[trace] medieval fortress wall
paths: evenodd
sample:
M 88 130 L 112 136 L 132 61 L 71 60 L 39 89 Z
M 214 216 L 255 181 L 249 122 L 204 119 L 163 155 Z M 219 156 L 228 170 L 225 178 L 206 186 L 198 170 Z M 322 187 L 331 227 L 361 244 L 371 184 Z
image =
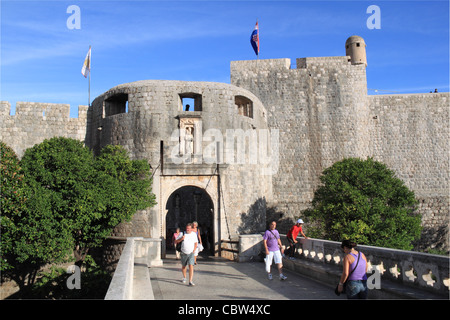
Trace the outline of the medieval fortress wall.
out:
M 449 109 L 450 97 L 449 93 L 429 93 L 425 94 L 415 94 L 380 96 L 368 96 L 369 105 L 373 119 L 370 138 L 370 148 L 375 159 L 381 161 L 396 172 L 398 177 L 403 180 L 410 189 L 414 191 L 419 201 L 419 212 L 422 216 L 422 223 L 424 227 L 422 239 L 424 243 L 449 248 L 449 211 L 450 205 L 449 172 Z
M 96 98 L 90 109 L 80 105 L 78 118 L 69 118 L 69 105 L 17 102 L 16 115 L 11 115 L 8 101 L 0 104 L 0 139 L 12 147 L 21 158 L 26 148 L 54 136 L 64 136 L 82 140 L 97 153 L 105 144 L 122 144 L 134 158 L 147 158 L 155 171 L 153 188 L 158 204 L 155 208 L 136 214 L 132 223 L 123 226 L 117 230 L 116 236 L 165 237 L 168 202 L 174 192 L 184 186 L 206 187 L 214 209 L 214 230 L 216 239 L 226 239 L 240 233 L 257 231 L 264 226 L 266 212 L 275 214 L 274 219 L 299 217 L 301 210 L 309 207 L 323 170 L 346 157 L 371 157 L 384 163 L 396 173 L 415 193 L 420 202 L 419 208 L 424 226 L 423 245 L 449 248 L 449 93 L 436 93 L 393 95 L 367 95 L 365 52 L 357 51 L 338 57 L 301 58 L 296 60 L 296 68 L 291 68 L 291 59 L 274 59 L 231 62 L 231 84 L 176 81 L 139 81 L 115 87 Z M 183 133 L 174 139 L 174 130 L 182 130 L 192 127 L 197 138 L 209 130 L 217 129 L 224 134 L 226 130 L 277 130 L 279 142 L 277 170 L 272 175 L 262 174 L 260 164 L 231 164 L 223 161 L 219 167 L 223 191 L 221 203 L 216 164 L 205 163 L 203 154 L 213 139 L 195 140 L 190 148 L 192 155 L 187 163 L 175 164 L 170 162 L 173 148 L 180 144 L 180 154 L 188 151 Z M 195 99 L 195 109 L 188 112 L 182 109 L 182 98 Z M 222 144 L 221 153 L 227 152 L 227 146 Z M 220 217 L 217 210 L 222 205 Z
M 309 206 L 319 182 L 320 173 L 335 162 L 347 157 L 359 157 L 364 159 L 369 156 L 384 163 L 398 175 L 415 193 L 420 202 L 419 211 L 423 216 L 424 233 L 422 239 L 424 243 L 448 248 L 449 202 L 449 93 L 439 93 L 367 96 L 366 72 L 364 64 L 352 64 L 350 57 L 297 58 L 297 68 L 292 70 L 290 59 L 282 59 L 247 61 L 235 61 L 231 63 L 231 83 L 247 89 L 260 98 L 268 111 L 269 127 L 280 129 L 280 171 L 273 178 L 273 202 L 267 204 L 277 212 L 284 212 L 293 217 L 299 216 L 301 211 Z
M 61 136 L 84 141 L 86 134 L 87 114 L 88 106 L 78 106 L 78 118 L 70 118 L 70 104 L 64 104 L 45 103 L 27 102 L 17 102 L 15 115 L 11 115 L 11 106 L 9 102 L 2 101 L 0 104 L 0 139 L 12 148 L 20 158 L 24 155 L 25 150 L 45 140 L 57 136 Z
M 273 177 L 274 206 L 279 210 L 287 212 L 291 216 L 299 216 L 301 210 L 306 208 L 312 199 L 321 171 L 346 156 L 368 156 L 368 126 L 360 125 L 368 111 L 368 107 L 364 102 L 366 97 L 365 66 L 351 66 L 345 57 L 332 57 L 328 58 L 297 59 L 297 69 L 290 69 L 291 59 L 281 59 L 246 61 L 235 61 L 231 63 L 231 82 L 237 86 L 248 89 L 261 99 L 268 111 L 269 128 L 278 128 L 280 132 L 280 172 Z

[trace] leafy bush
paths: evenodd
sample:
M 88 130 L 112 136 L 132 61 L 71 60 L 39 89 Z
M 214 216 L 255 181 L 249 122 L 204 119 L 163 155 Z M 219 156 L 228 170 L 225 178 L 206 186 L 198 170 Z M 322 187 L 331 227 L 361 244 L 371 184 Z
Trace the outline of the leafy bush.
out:
M 396 177 L 394 172 L 381 163 L 369 158 L 365 160 L 350 158 L 335 163 L 329 168 L 325 169 L 320 179 L 322 185 L 315 191 L 311 208 L 302 213 L 315 225 L 313 230 L 308 229 L 308 234 L 327 239 L 337 241 L 349 239 L 361 244 L 409 250 L 413 248 L 412 242 L 419 238 L 421 230 L 421 217 L 414 212 L 417 204 L 413 191 L 409 190 L 401 180 Z

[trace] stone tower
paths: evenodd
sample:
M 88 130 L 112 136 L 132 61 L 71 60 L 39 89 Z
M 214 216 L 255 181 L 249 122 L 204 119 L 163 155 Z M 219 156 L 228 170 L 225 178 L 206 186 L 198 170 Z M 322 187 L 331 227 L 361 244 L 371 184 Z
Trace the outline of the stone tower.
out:
M 184 231 L 187 222 L 198 221 L 205 249 L 212 254 L 220 253 L 222 240 L 236 239 L 239 234 L 261 232 L 265 229 L 266 201 L 270 201 L 272 176 L 263 170 L 269 167 L 264 158 L 270 148 L 259 148 L 262 139 L 268 139 L 267 111 L 258 98 L 247 90 L 228 84 L 205 82 L 148 80 L 122 84 L 109 90 L 95 99 L 90 109 L 85 142 L 96 154 L 107 144 L 121 144 L 136 159 L 146 159 L 152 167 L 153 184 L 152 191 L 156 197 L 157 206 L 136 213 L 131 222 L 121 224 L 111 233 L 115 240 L 130 237 L 141 237 L 167 239 L 162 244 L 163 253 L 177 227 Z M 195 99 L 189 111 L 183 109 L 186 99 Z M 111 249 L 117 244 L 111 243 Z
M 365 50 L 366 46 L 364 39 L 362 37 L 354 35 L 354 36 L 349 37 L 346 41 L 345 45 L 346 51 L 346 56 L 350 56 L 350 60 L 352 65 L 363 64 L 367 67 L 366 48 Z

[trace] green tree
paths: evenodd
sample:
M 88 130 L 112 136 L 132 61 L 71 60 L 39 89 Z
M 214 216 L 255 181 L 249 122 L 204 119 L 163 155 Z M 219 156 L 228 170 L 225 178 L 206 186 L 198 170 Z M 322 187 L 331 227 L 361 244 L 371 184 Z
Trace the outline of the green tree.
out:
M 80 223 L 90 226 L 97 210 L 95 200 L 97 186 L 93 182 L 96 175 L 94 167 L 95 160 L 92 152 L 80 141 L 67 138 L 58 137 L 46 140 L 26 150 L 21 162 L 26 181 L 32 191 L 27 206 L 28 214 L 26 218 L 36 217 L 36 223 L 41 229 L 48 225 L 53 227 L 41 232 L 46 238 L 54 240 L 46 246 L 40 249 L 46 252 L 51 252 L 61 247 L 65 250 L 59 251 L 62 256 L 67 257 L 66 247 L 76 251 L 75 241 Z M 63 258 L 48 255 L 48 263 L 56 262 Z M 58 233 L 51 232 L 58 229 Z
M 385 165 L 370 158 L 363 160 L 355 158 L 349 158 L 335 163 L 324 171 L 320 178 L 321 184 L 314 194 L 311 208 L 302 212 L 311 222 L 315 221 L 315 235 L 329 240 L 340 241 L 344 239 L 351 239 L 361 244 L 409 250 L 413 248 L 413 241 L 420 237 L 421 229 L 421 217 L 415 213 L 417 202 L 413 191 L 409 190 L 401 180 Z
M 17 157 L 13 156 L 9 157 L 2 155 L 2 179 L 2 199 L 2 244 L 1 248 L 2 270 L 7 270 L 8 275 L 17 282 L 22 289 L 31 287 L 34 283 L 37 271 L 45 264 L 66 261 L 73 253 L 77 265 L 81 266 L 90 249 L 101 245 L 103 241 L 119 223 L 130 220 L 135 212 L 155 205 L 155 197 L 151 190 L 150 165 L 144 160 L 131 160 L 122 146 L 106 146 L 96 159 L 93 154 L 82 142 L 72 139 L 59 137 L 46 140 L 25 151 L 19 167 Z M 17 178 L 20 183 L 13 184 L 11 176 Z M 12 168 L 6 174 L 6 164 Z M 23 195 L 14 200 L 15 193 Z
M 63 224 L 57 223 L 50 213 L 51 195 L 48 191 L 38 185 L 27 183 L 17 157 L 11 149 L 2 143 L 1 171 L 2 184 L 1 197 L 2 201 L 1 228 L 1 264 L 2 276 L 6 276 L 14 280 L 23 292 L 34 283 L 38 270 L 49 261 L 59 262 L 65 259 L 70 251 L 67 241 L 68 234 Z
M 5 255 L 12 251 L 14 246 L 12 234 L 14 233 L 16 227 L 14 221 L 11 217 L 16 216 L 22 212 L 25 201 L 23 175 L 20 166 L 18 157 L 12 149 L 0 140 L 0 206 L 1 210 L 0 221 L 2 240 L 0 243 L 0 271 L 4 271 L 12 267 L 9 262 L 5 257 Z
M 145 209 L 155 205 L 155 196 L 151 191 L 152 184 L 150 166 L 146 160 L 131 160 L 125 149 L 119 145 L 110 145 L 103 148 L 100 155 L 96 158 L 94 164 L 95 178 L 92 182 L 93 188 L 90 194 L 90 201 L 80 209 L 84 217 L 80 217 L 74 221 L 75 256 L 78 261 L 83 261 L 90 248 L 100 246 L 105 238 L 109 236 L 114 228 L 121 222 L 130 221 L 136 211 Z M 91 206 L 95 205 L 95 211 Z

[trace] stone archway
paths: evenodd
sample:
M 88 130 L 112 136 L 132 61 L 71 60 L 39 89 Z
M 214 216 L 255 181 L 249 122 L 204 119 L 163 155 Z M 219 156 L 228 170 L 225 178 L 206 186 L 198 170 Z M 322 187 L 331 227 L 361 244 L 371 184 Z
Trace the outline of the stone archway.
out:
M 204 189 L 194 186 L 184 186 L 175 190 L 169 197 L 165 205 L 166 212 L 165 222 L 166 246 L 169 251 L 174 250 L 171 243 L 172 236 L 177 227 L 183 232 L 187 223 L 195 221 L 198 222 L 203 244 L 205 249 L 201 254 L 211 255 L 215 255 L 214 236 L 214 204 L 209 194 Z

